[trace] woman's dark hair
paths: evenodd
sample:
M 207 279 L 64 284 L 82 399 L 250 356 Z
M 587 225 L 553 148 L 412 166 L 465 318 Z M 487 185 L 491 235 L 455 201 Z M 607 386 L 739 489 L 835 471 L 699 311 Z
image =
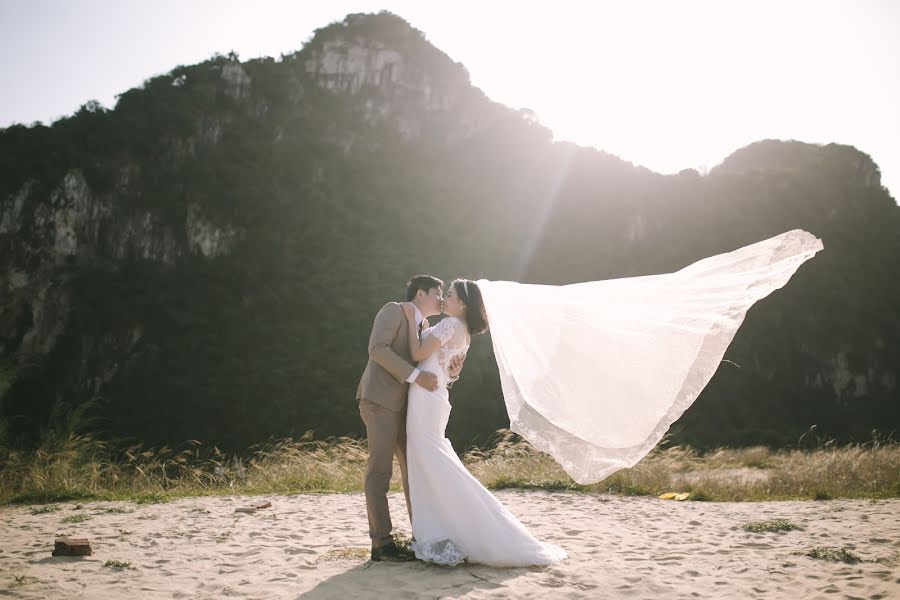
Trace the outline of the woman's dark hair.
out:
M 465 279 L 457 279 L 452 282 L 451 286 L 455 289 L 457 295 L 466 307 L 466 312 L 465 317 L 470 334 L 479 334 L 485 332 L 488 326 L 485 309 L 480 289 L 474 281 Z
M 407 285 L 407 292 L 406 299 L 409 303 L 415 298 L 418 291 L 423 290 L 426 294 L 433 288 L 439 288 L 443 286 L 443 281 L 435 277 L 428 275 L 418 275 L 411 278 Z

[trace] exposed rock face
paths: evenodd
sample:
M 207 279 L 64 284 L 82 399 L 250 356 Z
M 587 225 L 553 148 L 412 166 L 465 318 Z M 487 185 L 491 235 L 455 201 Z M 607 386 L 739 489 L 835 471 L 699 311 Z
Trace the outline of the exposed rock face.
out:
M 334 435 L 359 431 L 352 401 L 371 317 L 385 299 L 397 296 L 396 282 L 419 270 L 554 284 L 670 272 L 701 258 L 801 226 L 823 238 L 826 250 L 750 314 L 726 357 L 738 366 L 724 366 L 681 424 L 719 434 L 722 422 L 747 435 L 709 443 L 765 443 L 759 432 L 822 424 L 849 435 L 895 421 L 900 331 L 896 317 L 900 218 L 871 158 L 852 147 L 766 140 L 739 150 L 706 175 L 689 169 L 671 177 L 655 174 L 601 151 L 555 142 L 531 112 L 498 106 L 469 84 L 468 73 L 395 15 L 353 16 L 322 29 L 304 49 L 279 61 L 220 57 L 164 75 L 124 94 L 113 112 L 92 108 L 50 128 L 1 133 L 0 190 L 0 372 L 14 370 L 19 378 L 11 387 L 0 380 L 0 418 L 14 416 L 39 431 L 54 402 L 76 403 L 97 396 L 109 399 L 116 432 L 168 443 L 203 436 L 243 444 L 310 428 Z M 464 444 L 505 424 L 489 344 L 474 344 L 452 424 Z
M 163 223 L 160 217 L 149 212 L 135 212 L 120 219 L 115 226 L 109 229 L 106 242 L 114 259 L 127 261 L 144 260 L 170 265 L 174 265 L 176 261 L 185 251 L 171 228 Z M 188 224 L 187 229 L 192 230 Z
M 0 228 L 0 234 L 14 234 L 19 232 L 21 228 L 22 218 L 22 211 L 26 200 L 31 190 L 30 182 L 26 182 L 16 194 L 6 202 L 0 201 Z
M 38 284 L 31 288 L 28 298 L 32 302 L 21 302 L 22 294 L 16 299 L 21 301 L 11 305 L 15 312 L 19 312 L 25 322 L 30 322 L 30 326 L 22 337 L 18 351 L 23 357 L 29 357 L 35 355 L 47 355 L 52 351 L 59 337 L 65 329 L 71 305 L 66 287 L 43 284 L 38 279 Z M 15 334 L 22 334 L 20 330 Z
M 352 41 L 340 39 L 325 42 L 322 49 L 313 54 L 306 62 L 307 72 L 315 76 L 321 86 L 327 89 L 356 95 L 367 87 L 375 89 L 392 99 L 405 101 L 409 104 L 405 108 L 420 108 L 430 111 L 448 111 L 455 107 L 455 94 L 450 85 L 459 90 L 459 81 L 440 82 L 436 80 L 428 73 L 411 63 L 409 59 L 399 52 L 374 41 Z M 380 105 L 379 109 L 384 111 L 391 105 Z M 374 111 L 374 102 L 370 106 Z
M 229 226 L 221 227 L 216 225 L 204 217 L 200 206 L 196 203 L 190 203 L 188 207 L 186 224 L 185 229 L 189 247 L 192 252 L 198 252 L 208 259 L 228 254 L 233 248 L 238 236 L 236 228 Z
M 458 136 L 461 129 L 470 135 L 473 126 L 472 117 L 461 110 L 473 96 L 466 70 L 427 43 L 413 30 L 398 39 L 385 40 L 368 38 L 354 32 L 354 27 L 365 19 L 360 16 L 350 16 L 345 27 L 329 31 L 327 38 L 305 51 L 304 69 L 321 88 L 345 95 L 356 96 L 364 119 L 370 123 L 392 119 L 399 133 L 407 139 L 413 139 L 423 135 L 423 127 L 442 125 L 449 136 L 454 129 Z M 442 123 L 438 114 L 443 115 L 448 122 Z
M 230 225 L 219 226 L 203 215 L 203 209 L 195 202 L 189 203 L 181 232 L 152 212 L 128 207 L 113 193 L 99 196 L 93 192 L 81 172 L 74 170 L 65 174 L 58 186 L 51 190 L 47 198 L 36 197 L 33 182 L 28 182 L 15 194 L 0 203 L 0 235 L 18 236 L 15 250 L 0 259 L 0 353 L 12 352 L 20 357 L 49 354 L 67 326 L 71 302 L 68 284 L 72 276 L 71 267 L 126 264 L 135 261 L 147 261 L 171 268 L 183 255 L 196 254 L 210 259 L 230 254 L 241 235 L 240 229 Z M 126 176 L 121 182 L 120 193 L 130 185 Z
M 63 179 L 61 186 L 52 192 L 49 204 L 39 204 L 34 213 L 33 222 L 36 229 L 50 232 L 53 240 L 52 250 L 57 262 L 62 262 L 65 258 L 79 254 L 86 258 L 95 255 L 98 242 L 99 225 L 112 213 L 109 205 L 94 198 L 83 176 L 77 172 L 69 172 Z
M 178 257 L 192 252 L 210 258 L 229 254 L 240 236 L 239 228 L 229 225 L 218 225 L 203 215 L 203 210 L 197 202 L 190 202 L 187 207 L 182 236 L 154 212 L 134 210 L 120 204 L 113 195 L 99 198 L 92 193 L 83 175 L 76 170 L 66 174 L 59 186 L 51 192 L 46 203 L 29 196 L 33 186 L 28 182 L 19 193 L 0 204 L 0 233 L 15 234 L 27 228 L 32 232 L 28 245 L 32 257 L 59 265 L 74 257 L 86 264 L 101 259 L 135 260 L 141 259 L 173 265 Z
M 239 63 L 229 63 L 222 67 L 221 77 L 227 84 L 224 91 L 226 95 L 237 100 L 242 100 L 247 99 L 250 95 L 251 78 Z
M 406 65 L 401 54 L 397 51 L 385 48 L 383 44 L 372 41 L 363 41 L 355 43 L 345 40 L 329 40 L 324 43 L 322 50 L 317 52 L 306 61 L 306 71 L 315 75 L 320 84 L 327 89 L 355 94 L 365 85 L 375 87 L 385 91 L 401 84 L 408 85 L 406 78 Z

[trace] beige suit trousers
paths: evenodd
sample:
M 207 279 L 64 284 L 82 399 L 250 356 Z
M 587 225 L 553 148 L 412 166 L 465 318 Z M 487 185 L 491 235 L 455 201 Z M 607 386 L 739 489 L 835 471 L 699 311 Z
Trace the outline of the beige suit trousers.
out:
M 406 406 L 398 413 L 365 398 L 359 400 L 360 415 L 366 427 L 369 453 L 364 485 L 369 525 L 369 532 L 373 548 L 378 548 L 392 541 L 392 523 L 386 495 L 389 489 L 393 471 L 393 457 L 396 455 L 400 467 L 408 514 L 412 521 L 406 458 Z

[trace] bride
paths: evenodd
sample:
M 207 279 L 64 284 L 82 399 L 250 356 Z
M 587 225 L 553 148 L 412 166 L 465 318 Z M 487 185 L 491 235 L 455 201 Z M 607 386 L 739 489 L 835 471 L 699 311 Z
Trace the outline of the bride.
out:
M 413 304 L 403 304 L 406 317 L 410 322 L 409 344 L 413 360 L 420 361 L 418 368 L 437 374 L 439 383 L 436 391 L 430 391 L 414 383 L 410 387 L 408 396 L 406 453 L 414 541 L 412 547 L 417 558 L 444 565 L 455 565 L 465 561 L 500 567 L 547 565 L 563 560 L 567 555 L 562 548 L 538 540 L 483 486 L 471 475 L 458 457 L 445 433 L 451 409 L 447 387 L 449 381 L 448 368 L 454 356 L 467 353 L 471 335 L 486 331 L 487 319 L 479 287 L 472 281 L 458 278 L 450 285 L 444 303 L 445 319 L 422 332 L 422 338 L 418 338 Z

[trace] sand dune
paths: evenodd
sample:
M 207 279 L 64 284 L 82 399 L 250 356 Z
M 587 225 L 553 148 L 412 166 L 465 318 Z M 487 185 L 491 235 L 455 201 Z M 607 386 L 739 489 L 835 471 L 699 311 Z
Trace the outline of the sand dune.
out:
M 542 598 L 900 598 L 900 500 L 803 502 L 732 503 L 680 502 L 590 494 L 509 490 L 497 495 L 538 537 L 565 546 L 571 558 L 552 568 L 500 569 L 466 564 L 451 568 L 415 563 L 369 563 L 365 508 L 361 494 L 267 497 L 274 506 L 251 514 L 234 514 L 234 509 L 259 498 L 244 497 L 197 498 L 153 505 L 105 502 L 57 505 L 58 511 L 32 515 L 40 507 L 20 506 L 0 508 L 0 596 L 19 598 L 153 599 L 288 598 Z M 57 533 L 90 538 L 95 548 L 92 557 L 50 557 Z M 870 562 L 847 564 L 797 555 L 816 546 L 844 547 Z M 780 518 L 792 521 L 803 529 L 776 533 L 747 533 L 740 527 L 746 522 Z M 409 532 L 400 494 L 390 496 L 395 522 Z M 76 514 L 92 517 L 82 522 L 63 522 Z M 126 568 L 107 565 L 107 561 L 130 562 Z

